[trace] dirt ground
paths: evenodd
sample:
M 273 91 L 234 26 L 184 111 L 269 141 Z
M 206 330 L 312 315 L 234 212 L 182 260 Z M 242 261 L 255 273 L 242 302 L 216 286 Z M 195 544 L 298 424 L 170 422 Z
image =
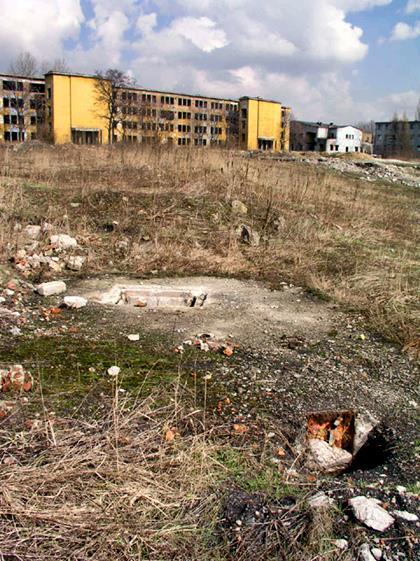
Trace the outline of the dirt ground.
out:
M 234 356 L 220 360 L 210 352 L 203 352 L 207 361 L 202 365 L 194 363 L 194 368 L 212 376 L 208 385 L 213 407 L 227 398 L 231 404 L 223 413 L 227 420 L 234 422 L 281 424 L 282 431 L 292 443 L 304 428 L 306 415 L 313 411 L 328 409 L 354 410 L 368 413 L 381 422 L 385 447 L 393 452 L 385 455 L 378 449 L 376 460 L 371 458 L 372 477 L 386 470 L 393 481 L 414 483 L 416 479 L 413 470 L 416 460 L 416 431 L 419 402 L 418 369 L 415 361 L 378 337 L 364 330 L 363 318 L 337 310 L 335 305 L 318 300 L 299 288 L 285 284 L 282 291 L 270 290 L 258 282 L 206 277 L 166 278 L 144 281 L 121 277 L 102 277 L 73 282 L 68 293 L 85 296 L 91 300 L 89 306 L 101 319 L 102 328 L 109 337 L 110 331 L 124 337 L 134 333 L 140 333 L 140 342 L 127 342 L 127 345 L 141 345 L 145 333 L 159 335 L 170 350 L 202 333 L 211 334 L 213 340 L 229 342 L 235 349 Z M 143 285 L 170 288 L 185 288 L 207 292 L 208 298 L 202 308 L 142 308 L 126 305 L 106 305 L 93 302 L 114 286 L 131 287 Z M 84 317 L 82 309 L 77 317 Z M 366 478 L 366 473 L 361 472 L 360 477 Z

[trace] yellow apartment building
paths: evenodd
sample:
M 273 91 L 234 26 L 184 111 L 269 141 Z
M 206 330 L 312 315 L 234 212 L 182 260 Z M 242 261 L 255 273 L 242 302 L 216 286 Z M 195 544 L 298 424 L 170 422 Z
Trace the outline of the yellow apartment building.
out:
M 239 141 L 242 148 L 248 150 L 277 151 L 289 151 L 290 119 L 290 108 L 284 107 L 278 102 L 259 98 L 243 97 L 239 100 Z
M 106 104 L 98 93 L 98 79 L 94 76 L 55 72 L 46 73 L 44 80 L 0 75 L 0 95 L 2 102 L 0 109 L 0 142 L 29 140 L 39 138 L 53 143 L 102 144 L 123 142 L 152 144 L 156 143 L 180 146 L 230 146 L 248 150 L 263 150 L 280 151 L 289 149 L 289 109 L 274 101 L 245 97 L 237 100 L 154 90 L 134 87 L 120 88 L 115 91 L 116 108 L 110 121 Z M 7 100 L 7 92 L 13 91 L 13 97 L 19 97 L 19 91 L 25 92 L 25 102 L 17 102 L 27 108 L 28 115 L 11 117 L 16 111 Z M 19 131 L 15 131 L 11 119 L 20 124 Z M 36 103 L 29 100 L 36 96 Z

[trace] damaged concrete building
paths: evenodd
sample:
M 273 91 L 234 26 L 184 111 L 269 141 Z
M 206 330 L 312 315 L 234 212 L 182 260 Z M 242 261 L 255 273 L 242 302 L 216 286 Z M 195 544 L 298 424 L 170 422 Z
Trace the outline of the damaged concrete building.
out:
M 111 119 L 105 102 L 98 94 L 98 80 L 96 76 L 55 72 L 49 72 L 42 78 L 35 79 L 17 76 L 0 75 L 0 142 L 17 142 L 40 139 L 54 143 L 101 144 L 124 142 L 130 143 L 161 144 L 180 146 L 231 146 L 246 150 L 264 150 L 276 152 L 289 150 L 289 121 L 290 109 L 275 101 L 245 97 L 238 100 L 177 93 L 133 87 L 120 87 L 115 90 L 115 110 Z
M 298 151 L 309 151 L 333 153 L 361 152 L 370 150 L 367 144 L 363 140 L 363 134 L 361 130 L 351 125 L 336 125 L 333 123 L 326 124 L 321 122 L 313 122 L 299 121 L 293 120 L 290 126 L 290 138 L 291 150 Z

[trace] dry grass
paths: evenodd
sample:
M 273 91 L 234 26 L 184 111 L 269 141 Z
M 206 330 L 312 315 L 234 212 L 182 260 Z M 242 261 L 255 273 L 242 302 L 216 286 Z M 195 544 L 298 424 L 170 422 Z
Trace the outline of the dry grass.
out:
M 226 516 L 233 500 L 228 494 L 231 471 L 218 460 L 218 452 L 231 446 L 221 436 L 221 426 L 218 437 L 203 426 L 202 411 L 185 407 L 189 400 L 176 389 L 171 405 L 162 405 L 162 393 L 139 402 L 119 398 L 117 385 L 113 400 L 107 403 L 106 412 L 90 419 L 56 418 L 45 410 L 43 418 L 33 421 L 17 433 L 4 426 L 0 432 L 0 463 L 2 467 L 2 483 L 0 491 L 0 560 L 5 561 L 59 561 L 157 560 L 196 561 L 245 561 L 252 558 L 258 561 L 280 560 L 289 561 L 350 561 L 351 551 L 340 555 L 333 545 L 333 528 L 331 515 L 325 512 L 310 516 L 304 497 L 282 508 L 279 502 L 274 502 L 275 510 L 268 508 L 262 521 L 244 526 L 238 540 L 236 516 L 231 520 Z M 245 458 L 252 446 L 243 444 L 235 452 Z M 270 498 L 254 494 L 254 500 L 269 504 Z M 166 435 L 170 427 L 176 436 L 172 441 Z
M 373 329 L 391 340 L 416 349 L 418 328 L 418 194 L 415 189 L 400 186 L 368 183 L 312 165 L 251 159 L 230 151 L 142 149 L 138 148 L 40 147 L 15 151 L 4 149 L 0 154 L 0 205 L 1 210 L 0 251 L 5 256 L 12 256 L 19 241 L 14 224 L 48 220 L 64 231 L 77 235 L 87 248 L 90 272 L 116 271 L 147 275 L 156 270 L 161 274 L 224 274 L 258 278 L 277 286 L 283 279 L 299 284 L 365 315 Z M 250 225 L 263 236 L 259 247 L 246 246 L 238 241 L 236 230 L 241 222 Z M 249 207 L 248 215 L 240 218 L 231 212 L 230 201 L 240 199 Z M 119 223 L 111 233 L 105 231 L 104 226 L 114 220 Z M 128 250 L 117 249 L 121 240 L 128 241 Z M 71 202 L 81 203 L 76 209 Z

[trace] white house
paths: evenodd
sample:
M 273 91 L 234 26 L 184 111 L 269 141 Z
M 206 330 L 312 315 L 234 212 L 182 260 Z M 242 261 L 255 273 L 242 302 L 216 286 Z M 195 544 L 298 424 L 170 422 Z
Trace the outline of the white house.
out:
M 319 122 L 291 121 L 291 149 L 298 151 L 311 151 L 333 153 L 358 152 L 362 152 L 363 142 L 363 134 L 361 130 L 350 125 L 342 126 L 334 125 L 333 123 L 327 124 Z
M 326 144 L 326 152 L 330 153 L 334 152 L 338 152 L 342 153 L 347 152 L 362 152 L 362 131 L 353 126 L 347 125 L 349 126 L 335 126 L 329 127 L 328 137 Z

